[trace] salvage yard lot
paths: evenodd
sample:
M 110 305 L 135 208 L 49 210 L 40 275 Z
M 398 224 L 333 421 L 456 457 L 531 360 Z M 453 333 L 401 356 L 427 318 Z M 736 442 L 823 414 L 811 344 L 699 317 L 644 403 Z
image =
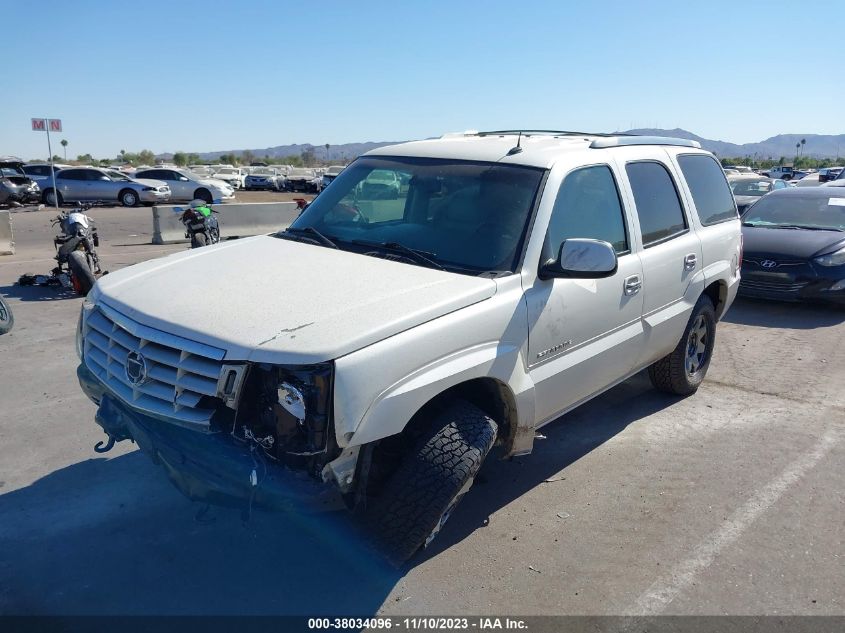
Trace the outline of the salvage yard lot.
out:
M 532 456 L 505 461 L 488 459 L 474 488 L 432 546 L 399 572 L 385 567 L 360 546 L 344 514 L 312 518 L 255 512 L 246 524 L 237 511 L 191 505 L 167 481 L 163 472 L 126 441 L 102 457 L 91 448 L 106 437 L 93 422 L 95 407 L 80 392 L 75 377 L 74 332 L 81 299 L 52 289 L 12 286 L 20 273 L 49 271 L 52 251 L 51 210 L 13 214 L 18 254 L 0 258 L 0 291 L 9 298 L 17 325 L 0 343 L 0 613 L 80 614 L 165 613 L 358 614 L 845 614 L 845 501 L 845 309 L 738 301 L 719 326 L 713 363 L 699 394 L 682 400 L 654 392 L 641 374 L 543 429 Z M 113 269 L 185 249 L 187 245 L 151 246 L 150 209 L 94 209 L 105 267 Z M 237 193 L 239 201 L 288 200 L 295 195 Z

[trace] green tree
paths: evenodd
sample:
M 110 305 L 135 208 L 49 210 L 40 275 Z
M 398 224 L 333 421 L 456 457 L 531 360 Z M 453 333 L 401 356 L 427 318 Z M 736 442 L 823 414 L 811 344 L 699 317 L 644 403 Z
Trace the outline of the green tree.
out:
M 64 150 L 64 160 L 67 161 L 67 149 L 68 141 L 64 139 L 63 138 L 60 142 Z
M 154 165 L 155 161 L 155 156 L 153 152 L 149 150 L 145 149 L 138 154 L 138 165 Z
M 183 167 L 188 164 L 188 158 L 186 154 L 182 151 L 178 151 L 173 154 L 173 159 L 174 164 L 180 167 Z
M 308 167 L 312 166 L 315 162 L 315 153 L 313 147 L 309 147 L 302 151 L 301 156 L 303 164 Z
M 85 153 L 87 154 L 78 155 L 76 160 L 80 163 L 84 163 L 89 164 L 96 162 L 90 153 Z
M 253 152 L 249 150 L 241 152 L 241 158 L 243 163 L 248 165 L 255 161 L 255 156 Z
M 195 153 L 189 153 L 187 156 L 187 164 L 196 164 L 200 163 L 200 158 L 199 154 Z

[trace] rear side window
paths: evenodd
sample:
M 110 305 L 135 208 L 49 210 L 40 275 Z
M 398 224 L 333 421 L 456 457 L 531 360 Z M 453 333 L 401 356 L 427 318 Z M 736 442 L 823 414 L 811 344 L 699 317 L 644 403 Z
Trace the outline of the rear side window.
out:
M 681 234 L 687 230 L 686 220 L 675 185 L 666 167 L 656 162 L 639 162 L 626 164 L 626 170 L 633 193 L 642 234 L 643 244 L 646 248 Z
M 706 226 L 737 218 L 737 213 L 734 200 L 721 168 L 712 157 L 704 155 L 683 155 L 678 157 L 678 161 L 691 192 L 701 223 Z
M 605 164 L 576 170 L 567 175 L 562 184 L 555 202 L 549 226 L 544 255 L 546 259 L 556 257 L 564 240 L 572 238 L 588 238 L 602 240 L 610 243 L 618 254 L 626 252 L 629 248 L 623 212 L 616 184 L 611 170 Z
M 86 180 L 84 170 L 74 169 L 70 169 L 61 171 L 57 176 L 67 180 Z

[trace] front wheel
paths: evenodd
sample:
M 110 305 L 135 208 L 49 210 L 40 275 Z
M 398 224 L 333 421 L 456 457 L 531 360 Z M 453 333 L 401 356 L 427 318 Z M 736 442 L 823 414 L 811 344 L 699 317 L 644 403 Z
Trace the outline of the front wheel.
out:
M 4 298 L 0 295 L 0 335 L 7 333 L 11 330 L 14 324 L 14 317 L 9 307 Z
M 697 302 L 683 335 L 673 352 L 651 365 L 648 370 L 649 376 L 654 387 L 662 391 L 683 396 L 690 395 L 696 391 L 703 381 L 710 364 L 715 343 L 716 317 L 714 307 L 711 298 L 703 294 Z
M 126 189 L 121 192 L 119 196 L 119 200 L 124 207 L 133 207 L 138 205 L 140 201 L 138 193 L 131 189 Z
M 205 189 L 199 189 L 194 193 L 194 198 L 197 199 L 203 200 L 205 203 L 210 204 L 213 202 L 213 198 L 209 190 Z
M 495 422 L 481 410 L 466 401 L 457 401 L 436 417 L 428 431 L 421 436 L 412 450 L 404 457 L 402 462 L 371 506 L 371 522 L 389 560 L 396 565 L 401 565 L 419 549 L 429 544 L 439 532 L 470 487 L 483 461 L 493 446 L 498 431 Z
M 83 251 L 77 250 L 71 253 L 68 257 L 68 263 L 78 285 L 78 292 L 84 296 L 87 295 L 96 282 L 96 278 L 90 267 L 86 254 Z
M 56 192 L 55 190 L 51 189 L 45 191 L 43 195 L 43 202 L 50 206 L 62 206 L 63 202 L 63 198 L 60 192 Z

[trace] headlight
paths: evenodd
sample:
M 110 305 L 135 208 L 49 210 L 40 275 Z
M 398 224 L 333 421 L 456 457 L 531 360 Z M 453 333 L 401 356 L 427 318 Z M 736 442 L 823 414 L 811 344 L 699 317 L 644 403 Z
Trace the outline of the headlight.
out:
M 305 419 L 306 413 L 305 399 L 301 391 L 293 385 L 287 382 L 282 382 L 278 389 L 278 402 L 281 407 L 301 422 Z
M 821 256 L 814 259 L 815 262 L 823 266 L 839 266 L 845 264 L 845 247 L 832 253 Z
M 90 295 L 83 300 L 78 321 L 76 333 L 76 351 L 80 361 L 84 360 L 84 340 L 83 331 L 85 321 L 93 310 L 96 304 L 91 300 Z

